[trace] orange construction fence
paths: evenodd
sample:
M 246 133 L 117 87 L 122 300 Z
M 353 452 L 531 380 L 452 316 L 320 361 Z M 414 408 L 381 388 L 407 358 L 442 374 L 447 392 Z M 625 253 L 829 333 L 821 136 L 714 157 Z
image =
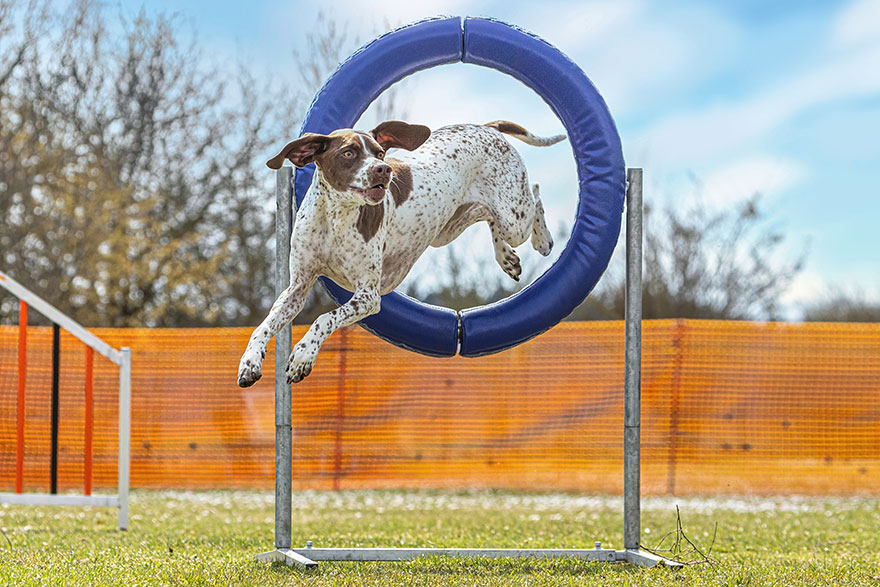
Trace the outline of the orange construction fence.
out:
M 568 323 L 514 349 L 485 358 L 430 358 L 400 350 L 354 326 L 335 333 L 325 345 L 311 376 L 293 388 L 294 488 L 496 488 L 622 493 L 623 379 L 623 322 Z M 809 324 L 663 320 L 644 322 L 642 384 L 642 487 L 645 494 L 880 494 L 880 324 Z M 274 463 L 273 346 L 268 353 L 262 381 L 245 391 L 236 386 L 237 365 L 251 329 L 92 329 L 114 347 L 130 346 L 133 355 L 131 485 L 136 488 L 272 488 Z M 24 480 L 25 490 L 46 490 L 49 473 L 51 328 L 31 327 L 28 336 Z M 86 352 L 78 340 L 62 335 L 59 488 L 81 491 L 83 480 Z M 116 486 L 117 368 L 99 356 L 94 360 L 94 487 Z M 15 478 L 18 332 L 14 325 L 0 327 L 0 491 L 12 490 Z M 306 328 L 295 327 L 295 340 Z

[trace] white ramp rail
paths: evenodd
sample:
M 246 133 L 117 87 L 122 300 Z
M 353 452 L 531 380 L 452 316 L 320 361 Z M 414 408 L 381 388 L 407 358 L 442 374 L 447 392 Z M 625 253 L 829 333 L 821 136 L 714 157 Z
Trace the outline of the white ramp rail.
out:
M 102 506 L 118 508 L 118 528 L 127 531 L 129 520 L 128 504 L 129 498 L 130 444 L 131 354 L 129 348 L 116 349 L 91 333 L 72 319 L 0 270 L 0 286 L 19 299 L 19 327 L 16 464 L 15 491 L 10 493 L 0 493 L 0 504 L 83 506 Z M 29 306 L 53 322 L 53 348 L 51 422 L 51 460 L 49 470 L 49 493 L 24 493 L 24 432 L 27 425 L 25 400 L 27 369 L 27 314 Z M 58 455 L 58 432 L 60 361 L 60 341 L 59 334 L 61 327 L 86 345 L 85 423 L 84 428 L 85 447 L 84 454 L 84 489 L 82 494 L 58 494 L 57 487 Z M 119 367 L 118 479 L 117 495 L 92 495 L 92 415 L 93 355 L 95 351 Z

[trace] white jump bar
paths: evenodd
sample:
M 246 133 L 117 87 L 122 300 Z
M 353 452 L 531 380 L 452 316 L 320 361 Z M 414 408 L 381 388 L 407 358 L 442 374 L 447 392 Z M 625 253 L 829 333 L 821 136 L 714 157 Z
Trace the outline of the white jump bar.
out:
M 60 495 L 32 493 L 0 493 L 0 504 L 25 505 L 73 506 L 119 507 L 120 503 L 119 497 L 115 495 L 87 496 L 77 495 Z

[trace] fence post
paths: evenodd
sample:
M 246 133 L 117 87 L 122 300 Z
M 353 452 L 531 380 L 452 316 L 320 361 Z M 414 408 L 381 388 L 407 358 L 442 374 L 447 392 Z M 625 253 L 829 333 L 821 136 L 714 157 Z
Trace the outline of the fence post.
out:
M 19 300 L 19 336 L 18 359 L 18 384 L 17 407 L 17 437 L 15 491 L 18 495 L 23 492 L 24 446 L 26 404 L 25 398 L 26 390 L 27 358 L 27 338 L 28 304 L 23 300 Z
M 92 495 L 93 466 L 93 428 L 94 414 L 93 391 L 93 373 L 94 353 L 92 347 L 86 346 L 85 365 L 84 418 L 84 495 Z
M 683 357 L 684 353 L 685 322 L 682 318 L 676 321 L 676 328 L 673 343 L 674 350 L 673 369 L 671 388 L 671 398 L 667 466 L 667 492 L 670 496 L 675 494 L 679 437 L 679 423 L 680 417 L 679 412 Z
M 56 323 L 52 323 L 53 334 L 52 345 L 52 367 L 51 394 L 50 451 L 50 494 L 57 494 L 59 425 L 60 383 L 60 326 Z
M 339 369 L 337 379 L 337 406 L 335 427 L 333 489 L 340 490 L 342 471 L 342 440 L 345 416 L 345 407 L 346 393 L 345 389 L 346 377 L 347 328 L 342 328 L 338 330 L 339 344 Z

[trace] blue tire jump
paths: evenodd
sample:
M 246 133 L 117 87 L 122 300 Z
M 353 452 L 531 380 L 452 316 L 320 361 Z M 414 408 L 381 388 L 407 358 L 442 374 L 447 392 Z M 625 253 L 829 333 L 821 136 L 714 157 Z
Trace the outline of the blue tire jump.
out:
M 383 35 L 362 48 L 338 68 L 314 99 L 301 131 L 327 134 L 339 128 L 349 128 L 384 90 L 410 74 L 438 65 L 461 62 L 490 67 L 518 79 L 541 96 L 564 124 L 575 156 L 579 181 L 579 202 L 572 233 L 562 254 L 542 276 L 518 293 L 499 302 L 458 312 L 426 304 L 396 292 L 382 296 L 381 311 L 359 322 L 367 330 L 400 347 L 433 356 L 479 356 L 504 350 L 526 341 L 556 325 L 586 298 L 605 270 L 618 239 L 625 192 L 625 170 L 620 140 L 606 104 L 582 70 L 557 49 L 527 32 L 494 20 L 475 18 L 447 18 L 420 22 Z M 312 182 L 314 164 L 296 171 L 295 190 L 298 205 Z M 353 295 L 324 277 L 323 284 L 337 303 L 345 303 Z

